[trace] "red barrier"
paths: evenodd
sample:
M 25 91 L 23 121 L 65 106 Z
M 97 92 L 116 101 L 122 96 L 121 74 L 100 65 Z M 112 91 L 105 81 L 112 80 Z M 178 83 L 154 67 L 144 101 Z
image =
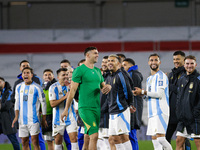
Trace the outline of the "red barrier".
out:
M 4 44 L 0 44 L 0 53 L 48 53 L 67 52 L 83 52 L 85 48 L 89 47 L 90 46 L 94 46 L 98 48 L 100 52 L 101 51 L 105 52 L 110 51 L 121 51 L 121 43 L 119 42 L 112 42 L 108 43 L 104 42 L 106 43 L 66 43 L 50 44 L 52 43 L 46 44 L 48 43 L 40 44 Z
M 158 50 L 159 48 L 161 51 L 165 51 L 180 50 L 189 50 L 189 42 L 187 41 L 161 41 L 160 44 L 160 46 L 158 46 Z
M 146 41 L 148 42 L 124 42 L 124 51 L 128 52 L 135 51 L 153 51 L 154 49 L 154 42 L 149 41 L 151 42 Z
M 83 52 L 85 48 L 90 46 L 94 46 L 98 48 L 99 52 L 127 52 L 146 51 L 150 51 L 157 50 L 164 51 L 185 50 L 189 50 L 189 46 L 190 47 L 194 50 L 200 50 L 200 41 L 194 41 L 190 42 L 186 41 L 167 41 L 155 42 L 149 41 L 146 41 L 142 42 L 103 42 L 83 43 L 55 43 L 57 44 L 49 43 L 45 43 L 37 44 L 39 43 L 25 44 L 0 44 L 0 53 L 55 53 L 76 52 Z

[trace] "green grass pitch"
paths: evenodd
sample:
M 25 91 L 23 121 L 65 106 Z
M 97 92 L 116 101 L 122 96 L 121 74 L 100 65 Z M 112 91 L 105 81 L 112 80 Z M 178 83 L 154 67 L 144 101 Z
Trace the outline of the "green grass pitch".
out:
M 139 141 L 139 150 L 153 150 L 153 146 L 151 141 Z M 11 144 L 0 144 L 0 150 L 13 150 L 13 148 Z M 194 141 L 190 141 L 192 148 L 192 150 L 196 150 L 196 147 Z M 171 144 L 172 144 L 173 150 L 175 150 L 175 140 L 173 140 Z M 66 146 L 65 149 L 66 150 L 67 150 Z M 46 146 L 47 148 L 47 145 Z

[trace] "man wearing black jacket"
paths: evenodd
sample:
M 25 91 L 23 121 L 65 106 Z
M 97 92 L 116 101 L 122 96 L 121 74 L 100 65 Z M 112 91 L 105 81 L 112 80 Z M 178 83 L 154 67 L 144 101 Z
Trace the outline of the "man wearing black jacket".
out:
M 143 108 L 143 100 L 141 96 L 134 96 L 134 106 L 136 107 L 136 111 L 135 113 L 131 113 L 131 133 L 130 131 L 129 136 L 133 149 L 134 150 L 139 150 L 138 142 L 137 137 L 136 130 L 139 129 L 140 129 L 142 116 Z M 136 87 L 142 88 L 142 84 L 143 78 L 142 74 L 138 71 L 138 66 L 136 65 L 134 60 L 130 58 L 126 58 L 123 62 L 122 65 L 124 68 L 130 75 L 133 81 L 134 85 L 134 87 L 132 87 L 133 91 L 135 86 Z
M 108 102 L 107 95 L 106 95 L 101 92 L 100 93 L 100 98 L 101 110 L 99 130 L 98 141 L 98 145 L 101 150 L 105 150 L 109 149 L 109 144 L 108 140 L 109 134 L 108 136 L 109 121 L 108 104 Z M 104 78 L 105 81 L 108 76 L 109 76 L 110 72 L 108 69 L 107 60 L 108 62 L 108 56 L 104 56 L 102 60 L 101 67 L 102 65 L 101 70 L 102 74 Z
M 130 131 L 130 111 L 135 112 L 135 108 L 132 108 L 131 104 L 133 101 L 133 97 L 132 88 L 131 86 L 127 74 L 126 76 L 122 70 L 121 72 L 120 60 L 118 56 L 116 55 L 110 55 L 108 58 L 108 68 L 111 72 L 111 75 L 107 76 L 106 83 L 111 85 L 113 87 L 108 95 L 109 116 L 109 135 L 112 137 L 108 137 L 114 140 L 116 149 L 127 149 L 131 150 L 132 148 L 129 138 L 128 134 Z M 130 110 L 129 108 L 130 105 Z
M 197 148 L 197 150 L 200 150 L 200 99 L 200 74 L 196 71 L 196 67 L 197 65 L 195 56 L 190 55 L 186 57 L 185 56 L 184 68 L 185 66 L 186 73 L 180 78 L 178 83 L 177 98 L 177 103 L 176 107 L 177 107 L 176 111 L 178 122 L 177 130 L 178 130 L 177 134 L 176 145 L 177 145 L 176 150 L 182 150 L 182 148 L 186 138 L 190 138 L 190 137 L 194 138 L 195 143 Z
M 174 51 L 173 57 L 174 69 L 173 67 L 172 72 L 170 72 L 168 76 L 169 82 L 169 100 L 170 112 L 170 116 L 167 130 L 166 135 L 166 139 L 167 139 L 169 143 L 171 143 L 171 139 L 173 135 L 173 134 L 176 130 L 178 122 L 176 115 L 176 110 L 177 94 L 177 90 L 178 82 L 180 78 L 183 74 L 185 72 L 184 63 L 185 53 L 181 51 L 176 51 L 175 53 Z
M 0 101 L 1 99 L 0 106 L 0 133 L 7 135 L 7 136 L 11 142 L 13 146 L 14 150 L 20 150 L 20 146 L 18 140 L 16 136 L 17 130 L 16 126 L 12 127 L 14 128 L 11 127 L 12 123 L 13 120 L 15 115 L 14 112 L 13 102 L 11 100 L 11 93 L 12 93 L 10 84 L 3 79 L 5 78 L 0 77 Z

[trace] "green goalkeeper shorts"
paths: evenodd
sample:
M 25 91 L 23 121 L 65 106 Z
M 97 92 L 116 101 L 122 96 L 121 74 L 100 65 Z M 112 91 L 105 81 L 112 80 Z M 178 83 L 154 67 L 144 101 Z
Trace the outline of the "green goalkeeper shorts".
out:
M 79 110 L 78 111 L 81 118 L 84 124 L 85 128 L 85 134 L 92 135 L 90 134 L 98 133 L 100 120 L 100 108 L 79 108 Z

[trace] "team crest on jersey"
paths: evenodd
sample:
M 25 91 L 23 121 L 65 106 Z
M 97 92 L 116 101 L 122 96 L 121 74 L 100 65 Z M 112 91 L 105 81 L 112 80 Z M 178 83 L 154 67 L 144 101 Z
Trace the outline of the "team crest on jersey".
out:
M 32 94 L 33 94 L 33 90 L 31 89 L 29 93 Z
M 25 94 L 29 93 L 28 92 L 28 90 L 25 90 Z
M 59 91 L 59 95 L 62 95 L 64 93 L 60 92 Z
M 159 81 L 158 84 L 158 86 L 163 86 L 163 81 Z
M 94 122 L 93 121 L 93 126 L 96 127 L 96 123 Z
M 193 82 L 191 82 L 189 88 L 192 89 L 193 89 Z
M 21 90 L 20 93 L 23 93 L 23 90 Z
M 67 92 L 66 90 L 63 91 L 65 95 Z

